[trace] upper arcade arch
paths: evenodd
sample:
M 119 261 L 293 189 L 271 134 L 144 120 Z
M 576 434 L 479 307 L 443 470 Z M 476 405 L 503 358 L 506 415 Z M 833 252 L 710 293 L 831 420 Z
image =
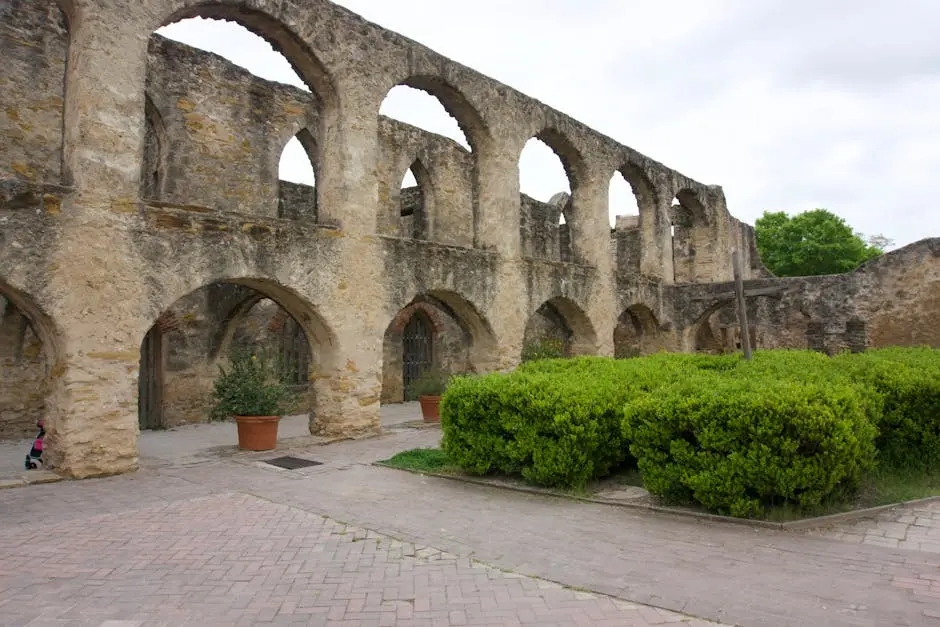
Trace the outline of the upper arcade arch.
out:
M 585 174 L 585 163 L 580 153 L 566 136 L 554 129 L 547 128 L 530 137 L 519 153 L 519 178 L 520 200 L 519 224 L 523 255 L 565 262 L 584 262 L 583 253 L 588 235 L 583 207 L 582 191 L 579 185 Z M 536 193 L 541 196 L 533 199 L 528 193 Z M 552 173 L 555 167 L 553 161 L 562 167 Z
M 332 76 L 310 45 L 287 24 L 297 22 L 297 15 L 288 16 L 282 14 L 287 8 L 297 13 L 299 7 L 272 1 L 260 0 L 248 3 L 241 0 L 232 0 L 228 2 L 206 2 L 202 0 L 176 0 L 169 3 L 171 11 L 150 27 L 154 30 L 191 18 L 213 19 L 236 23 L 267 41 L 275 50 L 283 55 L 296 73 L 311 91 L 318 102 L 318 108 L 325 117 L 339 108 L 339 95 Z

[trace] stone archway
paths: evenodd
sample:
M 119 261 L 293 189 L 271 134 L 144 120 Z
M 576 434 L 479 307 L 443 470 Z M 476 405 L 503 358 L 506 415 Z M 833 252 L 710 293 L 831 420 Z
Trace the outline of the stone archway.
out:
M 650 308 L 641 304 L 635 304 L 625 309 L 620 316 L 614 331 L 614 353 L 616 358 L 626 358 L 646 355 L 661 350 L 665 348 L 657 320 Z
M 428 291 L 417 296 L 396 314 L 387 328 L 383 339 L 382 403 L 399 403 L 408 399 L 407 386 L 409 377 L 415 377 L 432 367 L 450 375 L 484 372 L 495 368 L 497 357 L 495 337 L 488 323 L 472 304 L 457 294 L 449 291 Z M 410 364 L 408 350 L 416 351 Z
M 523 343 L 523 353 L 527 352 L 534 346 L 539 346 L 550 353 L 557 351 L 566 356 L 597 354 L 597 338 L 593 325 L 582 308 L 566 297 L 555 297 L 544 302 L 530 315 L 525 328 Z
M 234 279 L 214 282 L 185 294 L 164 310 L 146 334 L 141 346 L 139 393 L 139 421 L 142 429 L 168 427 L 207 420 L 210 407 L 212 386 L 220 364 L 225 363 L 232 349 L 267 352 L 285 367 L 296 396 L 291 413 L 310 413 L 313 430 L 318 406 L 315 370 L 320 367 L 331 367 L 335 360 L 333 335 L 311 307 L 287 289 L 266 281 Z
M 0 440 L 27 438 L 35 435 L 38 421 L 42 419 L 47 430 L 54 429 L 58 416 L 54 403 L 50 403 L 57 391 L 55 385 L 55 372 L 60 366 L 59 336 L 51 318 L 43 312 L 31 297 L 0 279 Z M 44 457 L 45 463 L 49 464 L 50 453 L 55 457 L 54 440 L 47 447 Z M 22 470 L 22 459 L 18 459 L 16 470 Z

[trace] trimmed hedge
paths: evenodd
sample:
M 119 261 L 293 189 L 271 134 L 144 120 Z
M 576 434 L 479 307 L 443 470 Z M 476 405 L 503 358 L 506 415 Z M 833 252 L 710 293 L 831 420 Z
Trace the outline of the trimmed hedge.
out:
M 880 417 L 877 422 L 879 433 L 876 444 L 884 461 L 894 466 L 925 467 L 940 462 L 940 351 L 927 348 L 890 348 L 869 351 L 865 353 L 840 355 L 833 360 L 836 367 L 850 375 L 858 387 L 878 397 L 882 404 Z
M 712 511 L 735 516 L 756 516 L 768 505 L 790 502 L 803 506 L 816 505 L 839 490 L 855 488 L 863 470 L 872 468 L 875 458 L 875 428 L 866 415 L 855 389 L 844 385 L 817 385 L 767 379 L 732 378 L 703 374 L 637 398 L 626 405 L 624 412 L 624 436 L 637 459 L 644 483 L 650 492 L 674 501 L 699 503 Z
M 940 458 L 940 349 L 884 349 L 832 358 L 810 351 L 758 351 L 751 362 L 734 355 L 661 354 L 626 360 L 592 357 L 540 360 L 524 363 L 514 373 L 456 379 L 441 401 L 442 447 L 456 464 L 468 472 L 518 475 L 539 485 L 578 488 L 624 464 L 637 463 L 650 492 L 670 499 L 698 502 L 710 510 L 751 516 L 768 504 L 788 502 L 806 507 L 848 493 L 878 454 L 888 463 L 910 465 L 934 463 Z
M 619 407 L 630 398 L 627 391 L 611 385 L 601 378 L 588 380 L 533 373 L 514 375 L 494 374 L 472 379 L 462 378 L 453 382 L 441 401 L 442 448 L 458 466 L 474 474 L 498 473 L 517 474 L 537 484 L 555 487 L 580 487 L 592 478 L 607 475 L 611 469 L 624 461 L 627 451 L 621 437 Z
M 594 357 L 534 361 L 524 364 L 511 374 L 494 374 L 453 380 L 441 401 L 442 447 L 460 468 L 474 474 L 497 473 L 519 475 L 536 484 L 553 487 L 581 488 L 590 480 L 606 476 L 613 468 L 632 463 L 627 444 L 622 440 L 622 406 L 639 394 L 691 375 L 701 368 L 732 368 L 734 361 L 727 359 L 712 359 L 699 355 L 663 355 L 643 359 L 617 360 Z

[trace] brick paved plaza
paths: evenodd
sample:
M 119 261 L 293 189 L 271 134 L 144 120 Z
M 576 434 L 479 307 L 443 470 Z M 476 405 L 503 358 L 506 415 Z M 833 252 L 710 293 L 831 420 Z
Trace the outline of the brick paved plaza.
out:
M 940 530 L 940 507 L 934 503 L 886 513 L 874 519 L 801 534 L 713 523 L 462 484 L 371 466 L 371 462 L 403 449 L 436 444 L 440 431 L 399 428 L 378 439 L 305 447 L 290 452 L 324 464 L 288 472 L 260 462 L 275 454 L 220 454 L 212 438 L 234 438 L 234 426 L 215 426 L 146 435 L 141 472 L 119 477 L 0 490 L 0 625 L 78 625 L 121 627 L 136 625 L 650 625 L 671 623 L 765 625 L 940 625 L 940 554 L 934 551 Z M 388 423 L 401 422 L 413 408 L 405 405 L 386 413 Z M 12 461 L 12 449 L 2 448 L 0 463 Z

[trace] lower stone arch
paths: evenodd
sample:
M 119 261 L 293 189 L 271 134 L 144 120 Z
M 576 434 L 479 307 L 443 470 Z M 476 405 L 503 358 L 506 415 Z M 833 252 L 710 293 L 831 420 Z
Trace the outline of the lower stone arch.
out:
M 317 388 L 326 382 L 338 363 L 336 336 L 313 306 L 293 290 L 269 279 L 231 278 L 217 280 L 187 292 L 167 305 L 144 336 L 139 373 L 138 416 L 141 427 L 170 426 L 207 420 L 211 400 L 211 387 L 220 363 L 226 359 L 238 326 L 260 302 L 269 301 L 276 307 L 260 312 L 266 326 L 250 339 L 246 346 L 282 351 L 285 347 L 278 342 L 287 340 L 287 334 L 302 333 L 306 353 L 297 359 L 307 370 L 295 379 L 297 398 L 291 413 L 309 413 L 310 427 L 314 429 L 320 398 Z M 148 408 L 161 414 L 162 424 L 150 419 L 143 413 Z
M 548 342 L 559 344 L 561 352 L 569 356 L 597 354 L 597 336 L 592 323 L 582 308 L 569 298 L 558 296 L 549 299 L 542 303 L 529 317 L 526 324 L 523 345 L 523 353 L 529 347 L 539 343 Z
M 665 349 L 661 335 L 658 321 L 650 308 L 642 304 L 633 304 L 622 311 L 614 331 L 614 354 L 616 358 L 625 358 L 645 355 Z
M 709 307 L 698 317 L 690 329 L 688 340 L 694 352 L 715 353 L 723 353 L 732 352 L 740 348 L 740 333 L 736 320 L 736 312 L 733 300 L 720 300 Z M 752 326 L 751 333 L 751 345 L 756 347 L 756 341 Z M 718 313 L 720 320 L 712 320 Z
M 47 429 L 54 428 L 54 408 L 48 401 L 54 392 L 55 373 L 58 369 L 60 350 L 58 343 L 59 336 L 51 317 L 41 310 L 32 297 L 0 278 L 0 440 L 35 436 L 38 420 L 43 420 Z M 48 454 L 44 454 L 44 459 L 48 460 Z M 18 468 L 22 470 L 22 459 Z
M 429 290 L 420 293 L 394 315 L 385 332 L 383 339 L 382 403 L 395 403 L 408 399 L 405 387 L 405 356 L 404 337 L 406 328 L 417 318 L 423 319 L 428 327 L 431 344 L 430 366 L 439 369 L 447 374 L 463 374 L 485 372 L 496 368 L 497 360 L 496 341 L 492 328 L 476 306 L 455 292 L 447 290 Z

